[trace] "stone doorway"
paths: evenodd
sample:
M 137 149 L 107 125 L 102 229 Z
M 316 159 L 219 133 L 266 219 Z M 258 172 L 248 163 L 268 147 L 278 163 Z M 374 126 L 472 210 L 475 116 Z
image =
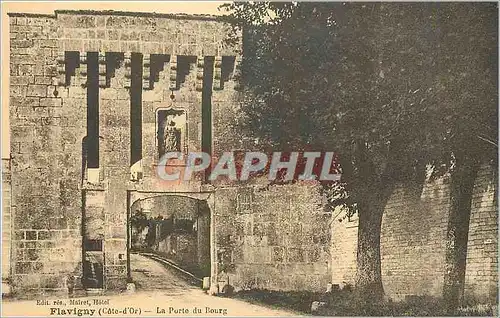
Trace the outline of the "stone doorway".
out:
M 158 270 L 158 264 L 165 265 L 170 272 L 178 272 L 180 276 L 185 276 L 182 271 L 189 273 L 201 281 L 205 277 L 211 277 L 211 257 L 212 253 L 211 234 L 211 210 L 207 200 L 178 194 L 157 194 L 145 196 L 130 203 L 128 222 L 128 280 L 136 283 L 138 288 L 147 289 L 151 288 L 158 289 L 165 289 L 171 286 L 161 278 L 163 269 Z M 139 286 L 148 284 L 152 282 L 155 286 Z M 149 278 L 157 275 L 156 281 Z M 146 275 L 147 280 L 143 279 Z

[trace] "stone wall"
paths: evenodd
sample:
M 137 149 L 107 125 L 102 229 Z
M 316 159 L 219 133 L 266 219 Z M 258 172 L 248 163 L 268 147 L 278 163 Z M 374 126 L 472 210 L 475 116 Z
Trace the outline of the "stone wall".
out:
M 194 234 L 180 233 L 172 233 L 163 240 L 159 242 L 157 251 L 158 253 L 167 257 L 172 260 L 182 268 L 192 272 L 196 271 L 198 266 L 197 256 L 197 252 L 196 237 Z
M 345 210 L 338 208 L 333 211 L 332 226 L 331 254 L 332 260 L 332 283 L 337 284 L 341 287 L 348 285 L 353 286 L 356 272 L 357 252 L 357 234 L 358 220 L 356 215 L 350 218 L 345 218 Z
M 210 211 L 208 210 L 199 214 L 196 222 L 197 230 L 197 261 L 198 265 L 199 275 L 205 277 L 210 276 L 211 270 L 210 266 L 211 262 L 210 256 L 211 256 L 210 216 Z
M 175 51 L 176 55 L 192 55 L 196 56 L 203 51 L 204 56 L 216 56 L 219 50 L 220 55 L 234 55 L 234 47 L 223 46 L 219 48 L 226 34 L 224 27 L 211 16 L 203 16 L 136 13 L 128 12 L 84 11 L 56 11 L 59 27 L 54 35 L 59 44 L 59 48 L 68 51 L 74 51 L 135 52 L 149 54 L 170 54 Z
M 384 290 L 388 296 L 398 300 L 408 295 L 424 295 L 441 296 L 443 291 L 446 232 L 448 222 L 449 192 L 447 180 L 443 178 L 426 184 L 420 196 L 417 189 L 411 185 L 406 185 L 395 190 L 388 202 L 382 221 L 381 246 L 381 255 Z
M 388 203 L 383 217 L 381 239 L 382 281 L 386 295 L 394 299 L 402 299 L 409 295 L 426 295 L 441 297 L 443 293 L 446 232 L 448 221 L 449 197 L 449 186 L 447 177 L 426 183 L 421 192 L 412 184 L 402 185 L 395 190 Z M 497 275 L 498 241 L 497 224 L 498 218 L 496 177 L 494 173 L 495 169 L 488 165 L 484 165 L 479 172 L 475 183 L 470 222 L 466 270 L 465 297 L 467 301 L 496 302 L 497 292 Z M 333 272 L 332 282 L 336 284 L 353 284 L 356 270 L 356 251 L 357 221 L 349 222 L 345 219 L 341 222 L 333 220 L 332 261 Z
M 200 150 L 201 111 L 203 63 L 197 63 L 205 57 L 235 56 L 239 54 L 237 47 L 229 47 L 222 41 L 228 27 L 212 17 L 202 16 L 169 15 L 82 11 L 59 11 L 54 15 L 10 14 L 10 116 L 11 126 L 13 243 L 12 272 L 13 285 L 18 292 L 66 291 L 66 277 L 82 277 L 82 220 L 88 230 L 87 235 L 103 238 L 106 256 L 105 260 L 106 288 L 124 288 L 126 280 L 127 191 L 182 191 L 186 188 L 166 189 L 155 175 L 157 116 L 158 109 L 172 107 L 186 110 L 189 119 L 188 150 Z M 140 178 L 131 179 L 131 99 L 138 97 L 129 88 L 135 77 L 130 75 L 135 53 L 140 58 L 139 107 L 142 112 L 142 157 L 139 162 Z M 95 169 L 87 169 L 84 157 L 84 138 L 89 135 L 87 123 L 96 119 L 87 117 L 89 105 L 99 105 L 99 166 Z M 177 71 L 177 57 L 194 57 L 194 63 L 189 63 L 185 75 Z M 92 56 L 96 56 L 98 85 L 89 78 Z M 225 96 L 230 96 L 231 85 L 227 84 L 224 89 L 220 83 L 213 88 Z M 214 78 L 220 81 L 221 65 L 214 62 Z M 200 192 L 199 182 L 187 185 L 190 191 Z M 165 63 L 152 68 L 159 55 Z M 100 219 L 101 223 L 86 224 L 91 218 Z M 175 104 L 169 99 L 173 90 L 175 97 Z M 96 94 L 97 99 L 89 99 L 89 93 Z
M 285 185 L 261 189 L 257 187 L 221 188 L 216 193 L 215 234 L 216 238 L 219 285 L 229 284 L 237 289 L 304 290 L 324 291 L 330 279 L 330 225 L 331 213 L 324 213 L 317 187 L 312 185 Z
M 2 234 L 2 294 L 10 294 L 10 284 L 9 286 L 11 263 L 11 243 L 12 239 L 11 226 L 11 183 L 10 158 L 2 158 L 2 229 L 3 227 Z
M 498 295 L 498 184 L 498 176 L 493 169 L 482 169 L 478 174 L 473 194 L 472 208 L 469 231 L 466 269 L 465 292 L 465 298 L 474 301 L 496 303 Z
M 65 282 L 68 275 L 78 274 L 81 263 L 81 199 L 80 190 L 78 186 L 81 172 L 81 146 L 79 140 L 74 137 L 82 134 L 77 131 L 85 121 L 85 115 L 72 99 L 74 95 L 70 91 L 71 99 L 63 108 L 63 97 L 54 95 L 53 77 L 57 75 L 56 58 L 58 54 L 57 42 L 55 36 L 58 27 L 54 18 L 45 16 L 10 17 L 10 76 L 10 112 L 12 171 L 12 203 L 13 226 L 12 281 L 15 292 L 25 293 L 45 291 L 57 291 L 66 292 Z

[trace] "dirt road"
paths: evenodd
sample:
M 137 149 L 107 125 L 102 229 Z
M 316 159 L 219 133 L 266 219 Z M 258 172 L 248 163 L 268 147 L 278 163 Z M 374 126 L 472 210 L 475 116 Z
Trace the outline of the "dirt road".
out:
M 125 294 L 67 299 L 41 298 L 29 301 L 5 301 L 2 305 L 2 317 L 23 316 L 79 317 L 97 316 L 108 317 L 121 317 L 125 316 L 134 317 L 140 316 L 144 317 L 175 316 L 233 316 L 297 316 L 298 314 L 290 311 L 280 310 L 252 304 L 239 300 L 209 295 L 199 288 L 191 285 L 179 276 L 177 272 L 143 256 L 133 254 L 131 258 L 133 280 L 137 283 L 137 291 L 133 294 Z

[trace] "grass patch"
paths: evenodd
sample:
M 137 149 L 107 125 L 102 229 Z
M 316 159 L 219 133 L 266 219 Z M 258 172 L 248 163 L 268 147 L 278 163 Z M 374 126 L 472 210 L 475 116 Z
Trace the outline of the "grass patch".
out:
M 372 303 L 358 298 L 353 292 L 344 292 L 340 291 L 326 296 L 326 305 L 319 309 L 316 315 L 327 316 L 409 316 L 413 317 L 438 316 L 495 316 L 496 309 L 491 305 L 471 305 L 459 308 L 449 313 L 446 304 L 442 299 L 428 296 L 411 296 L 401 301 L 384 301 L 380 303 Z
M 427 316 L 497 316 L 497 307 L 493 305 L 478 304 L 465 306 L 458 309 L 451 313 L 447 311 L 446 304 L 442 299 L 424 296 L 416 296 L 408 297 L 402 301 L 384 301 L 380 303 L 372 303 L 359 298 L 355 293 L 349 290 L 345 290 L 335 291 L 331 293 L 318 293 L 303 291 L 292 291 L 249 290 L 236 292 L 232 297 L 252 303 L 271 307 L 277 309 L 285 309 L 309 315 L 330 316 L 414 316 L 422 317 Z M 313 301 L 319 301 L 324 304 L 315 312 L 311 314 L 311 305 Z
M 286 309 L 306 314 L 310 314 L 311 303 L 321 297 L 322 293 L 317 293 L 305 291 L 273 291 L 262 289 L 258 289 L 254 290 L 250 290 L 240 291 L 234 294 L 233 297 L 239 299 L 244 300 L 251 303 L 265 305 L 277 309 Z

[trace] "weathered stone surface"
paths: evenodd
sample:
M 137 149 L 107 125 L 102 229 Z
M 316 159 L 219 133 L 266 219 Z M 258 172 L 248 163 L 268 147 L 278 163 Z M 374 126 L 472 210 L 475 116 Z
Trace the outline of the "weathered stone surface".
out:
M 47 89 L 46 86 L 42 85 L 28 85 L 27 89 L 26 96 L 31 97 L 46 97 L 47 93 Z
M 403 299 L 409 295 L 429 295 L 438 297 L 442 295 L 444 277 L 445 245 L 449 203 L 449 183 L 443 178 L 435 181 L 426 183 L 420 196 L 415 194 L 413 185 L 401 185 L 392 195 L 386 208 L 382 225 L 381 244 L 382 274 L 385 294 L 393 299 Z M 475 184 L 471 215 L 467 256 L 465 291 L 466 299 L 489 302 L 496 298 L 497 258 L 492 258 L 491 255 L 497 255 L 497 231 L 498 209 L 494 200 L 495 190 L 493 170 L 492 166 L 484 165 L 480 171 Z M 354 284 L 356 265 L 357 219 L 344 219 L 339 222 L 343 214 L 339 210 L 337 220 L 332 220 L 333 239 L 332 244 L 332 283 L 341 285 Z
M 4 247 L 11 248 L 11 258 L 1 270 L 10 273 L 13 290 L 20 293 L 32 289 L 40 293 L 65 290 L 65 277 L 82 278 L 82 231 L 86 239 L 105 240 L 104 288 L 127 288 L 127 210 L 138 200 L 165 194 L 196 198 L 210 206 L 210 217 L 199 218 L 201 233 L 195 240 L 184 240 L 185 246 L 198 246 L 196 257 L 205 257 L 205 262 L 210 262 L 210 289 L 212 294 L 229 284 L 237 289 L 260 288 L 279 290 L 301 289 L 323 291 L 328 283 L 343 285 L 353 282 L 356 266 L 357 218 L 339 221 L 340 211 L 324 212 L 317 186 L 299 184 L 262 188 L 257 185 L 236 186 L 220 181 L 207 185 L 202 183 L 203 175 L 189 182 L 168 185 L 156 176 L 162 130 L 159 114 L 169 108 L 184 112 L 186 122 L 182 124 L 181 152 L 201 151 L 204 130 L 202 114 L 204 57 L 213 58 L 216 63 L 211 103 L 212 152 L 216 154 L 237 149 L 252 149 L 237 131 L 240 98 L 238 78 L 239 48 L 222 44 L 229 27 L 211 17 L 79 12 L 64 11 L 52 16 L 14 15 L 10 17 L 10 66 L 11 174 L 2 168 L 5 193 L 3 223 L 10 224 L 12 231 L 3 232 Z M 420 199 L 410 198 L 403 185 L 392 196 L 385 213 L 382 232 L 382 271 L 385 293 L 394 298 L 415 294 L 440 295 L 442 288 L 448 185 L 439 180 L 426 186 Z M 497 263 L 497 214 L 494 177 L 485 168 L 476 181 L 469 237 L 466 283 L 466 295 L 474 300 L 496 299 Z M 99 113 L 89 121 L 98 122 L 99 167 L 93 169 L 97 179 L 90 183 L 83 150 L 87 145 L 88 107 L 99 104 Z M 60 56 L 73 51 L 88 54 L 85 62 L 77 56 L 72 70 L 58 68 Z M 235 59 L 229 79 L 221 79 L 223 60 L 226 55 Z M 90 52 L 101 52 L 101 69 L 87 69 Z M 193 209 L 184 197 L 183 204 L 173 204 L 173 212 L 180 214 Z M 141 133 L 134 142 L 141 151 L 132 150 L 132 126 Z M 95 86 L 88 77 L 94 70 L 102 87 Z M 140 71 L 140 83 L 132 83 L 131 73 Z M 132 99 L 141 113 L 140 119 L 131 109 Z M 87 105 L 87 97 L 96 91 L 99 95 Z M 137 168 L 136 178 L 131 179 L 131 166 Z M 149 63 L 141 64 L 145 56 L 151 56 Z M 184 67 L 179 61 L 187 57 Z

